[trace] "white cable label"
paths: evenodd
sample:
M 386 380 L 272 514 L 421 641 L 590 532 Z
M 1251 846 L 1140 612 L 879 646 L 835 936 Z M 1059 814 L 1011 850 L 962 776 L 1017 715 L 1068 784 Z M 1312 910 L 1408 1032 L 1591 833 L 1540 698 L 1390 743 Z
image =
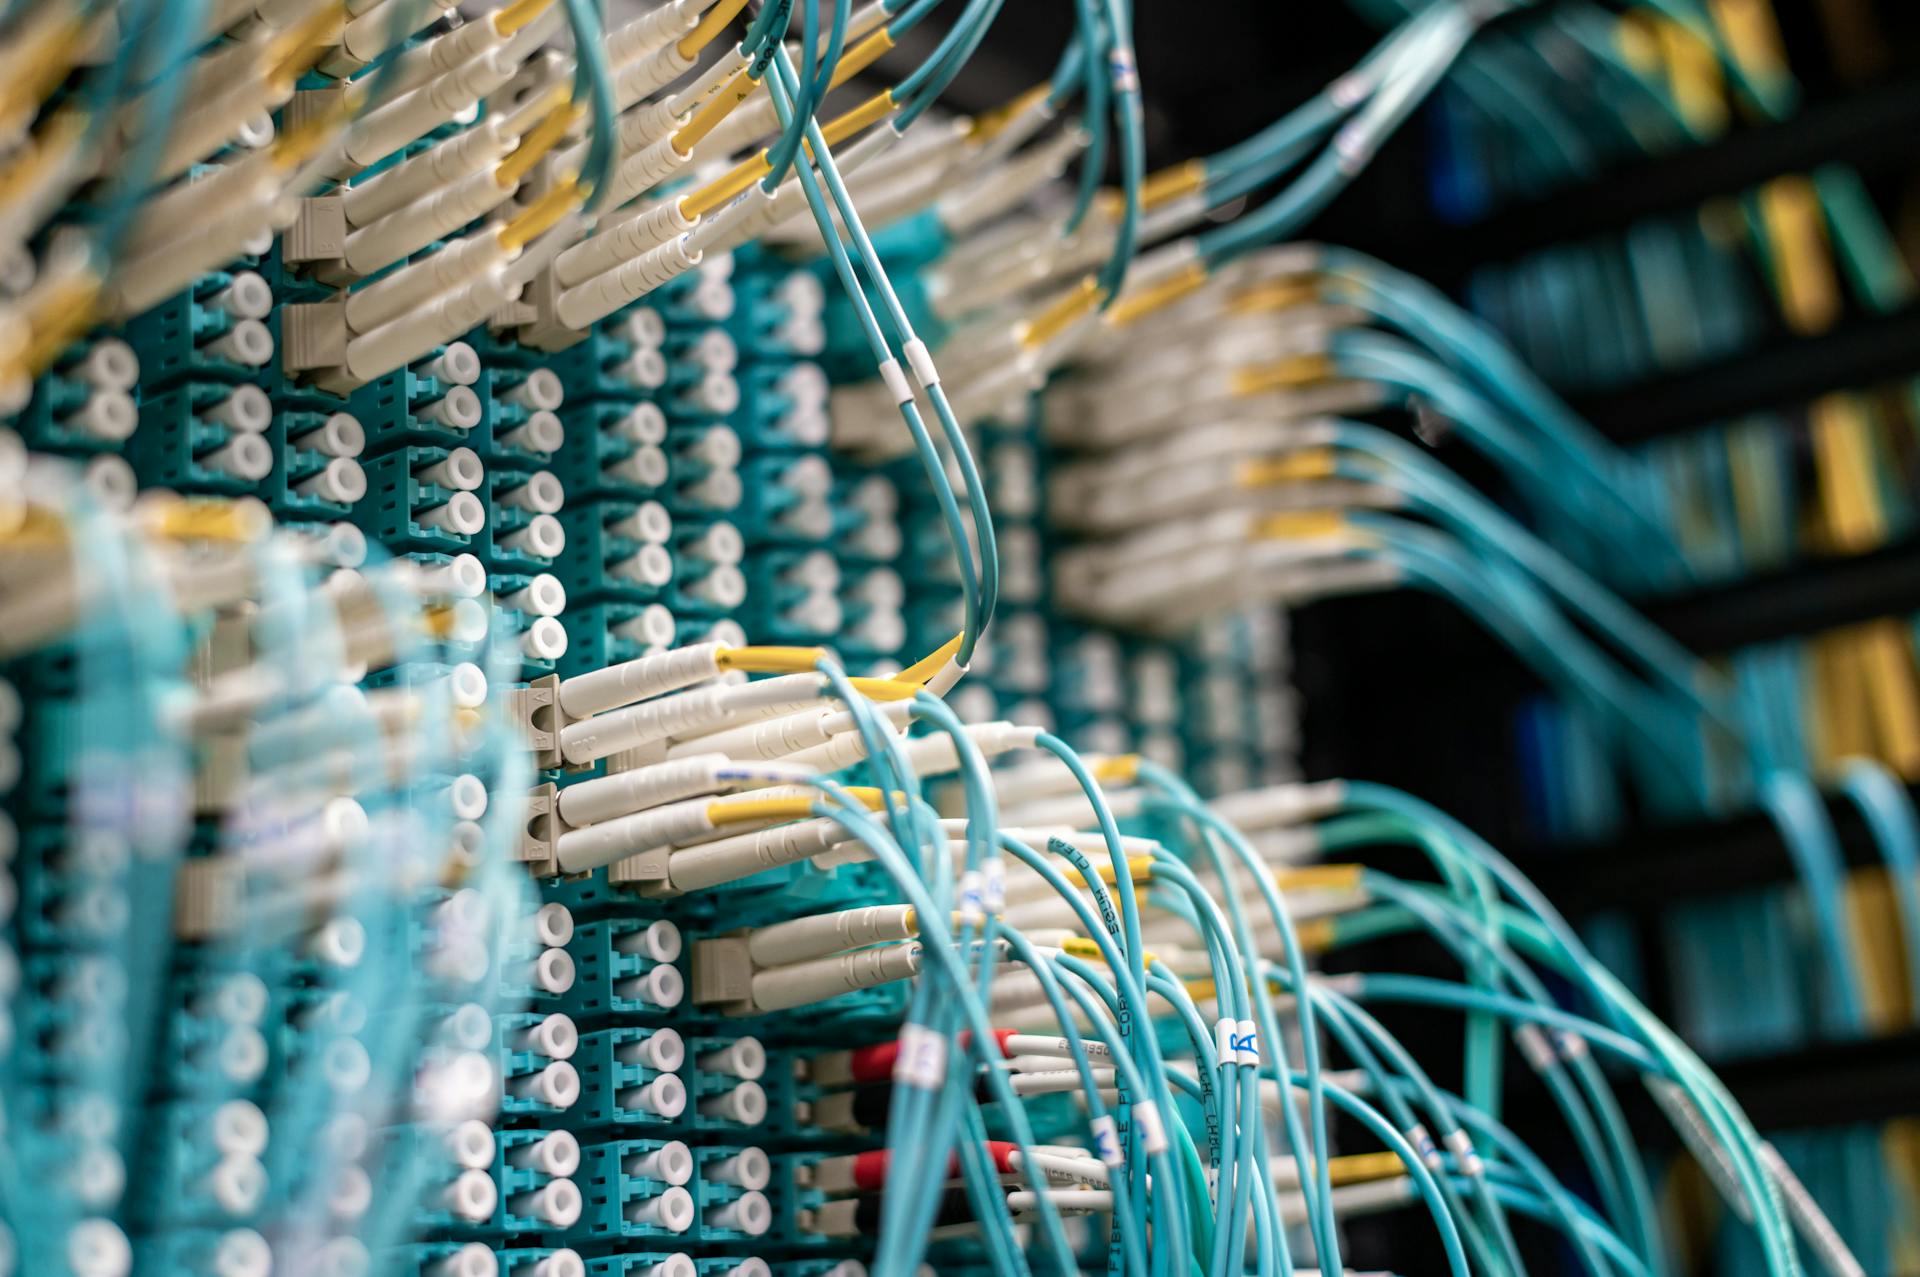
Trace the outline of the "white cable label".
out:
M 982 873 L 983 881 L 983 904 L 989 914 L 997 915 L 1004 914 L 1006 907 L 1006 871 L 1004 863 L 997 855 L 986 859 Z
M 948 1050 L 948 1040 L 946 1036 L 920 1024 L 907 1022 L 902 1027 L 899 1039 L 899 1050 L 892 1073 L 894 1082 L 926 1091 L 937 1091 L 943 1085 L 946 1073 Z
M 957 914 L 962 925 L 977 929 L 985 926 L 988 912 L 985 905 L 985 878 L 978 870 L 968 870 L 961 875 L 958 885 L 958 899 Z
M 1117 1168 L 1123 1165 L 1125 1158 L 1120 1146 L 1117 1123 L 1111 1115 L 1101 1114 L 1090 1121 L 1095 1155 L 1110 1168 Z
M 1243 1064 L 1256 1068 L 1260 1065 L 1262 1057 L 1258 1025 L 1254 1020 L 1248 1019 L 1239 1021 L 1239 1031 L 1236 1043 Z
M 902 349 L 915 376 L 922 386 L 930 387 L 939 383 L 940 376 L 932 357 L 924 343 L 916 337 L 904 343 Z
M 1416 1124 L 1403 1133 L 1421 1162 L 1431 1170 L 1436 1171 L 1440 1170 L 1443 1164 L 1440 1152 L 1427 1129 L 1421 1124 Z
M 1216 1049 L 1219 1065 L 1224 1066 L 1239 1064 L 1240 1060 L 1236 1039 L 1238 1030 L 1238 1021 L 1228 1018 L 1222 1018 L 1216 1021 L 1215 1029 L 1216 1039 Z
M 1576 1061 L 1584 1058 L 1590 1054 L 1590 1047 L 1584 1036 L 1571 1030 L 1559 1030 L 1553 1035 L 1561 1057 L 1569 1061 Z
M 1542 1073 L 1554 1067 L 1558 1059 L 1554 1046 L 1546 1033 L 1535 1024 L 1525 1023 L 1518 1026 L 1513 1033 L 1515 1044 L 1532 1069 L 1537 1073 Z
M 1116 43 L 1109 55 L 1109 65 L 1113 90 L 1118 93 L 1136 93 L 1140 91 L 1140 84 L 1134 52 L 1130 46 Z
M 1140 1132 L 1144 1151 L 1150 1155 L 1166 1152 L 1170 1146 L 1163 1120 L 1156 1103 L 1151 1100 L 1142 1100 L 1131 1106 L 1134 1120 Z
M 896 359 L 890 357 L 878 365 L 878 373 L 897 405 L 904 405 L 912 402 L 914 398 L 913 391 L 900 364 Z
M 1471 1177 L 1477 1177 L 1484 1174 L 1484 1163 L 1477 1153 L 1469 1135 L 1464 1128 L 1457 1128 L 1445 1135 L 1445 1144 L 1455 1155 L 1458 1161 L 1461 1173 Z
M 1374 89 L 1375 77 L 1356 71 L 1342 76 L 1330 85 L 1327 94 L 1331 104 L 1343 111 L 1351 108 L 1370 96 Z

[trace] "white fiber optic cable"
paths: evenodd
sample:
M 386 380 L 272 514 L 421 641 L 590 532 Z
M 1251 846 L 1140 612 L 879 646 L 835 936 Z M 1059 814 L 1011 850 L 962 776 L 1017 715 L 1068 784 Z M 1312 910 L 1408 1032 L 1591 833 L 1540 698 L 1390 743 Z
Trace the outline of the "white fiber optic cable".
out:
M 507 155 L 517 136 L 507 130 L 504 117 L 492 116 L 364 180 L 341 188 L 342 205 L 350 227 L 364 227 L 480 170 L 491 168 Z
M 604 669 L 562 680 L 557 697 L 561 707 L 569 716 L 584 717 L 674 692 L 718 676 L 720 669 L 718 658 L 723 645 L 710 642 L 645 656 Z
M 844 833 L 840 824 L 831 818 L 813 818 L 677 848 L 669 855 L 667 888 L 675 893 L 699 890 L 748 877 L 763 870 L 793 863 L 825 852 Z
M 824 706 L 762 719 L 695 736 L 678 739 L 668 747 L 669 757 L 714 751 L 738 759 L 779 759 L 795 757 L 855 728 L 854 712 L 833 706 Z M 878 705 L 869 710 L 899 731 L 904 730 L 911 713 L 911 703 L 903 701 Z
M 556 317 L 568 328 L 583 329 L 698 266 L 702 255 L 689 246 L 687 238 L 682 236 L 659 246 L 616 268 L 592 277 L 582 284 L 561 293 L 556 305 Z
M 742 763 L 721 754 L 700 754 L 586 780 L 561 789 L 559 797 L 561 815 L 572 825 L 581 826 L 692 797 L 754 786 L 801 783 L 814 774 L 809 768 L 788 763 Z
M 775 708 L 791 710 L 821 698 L 825 681 L 822 676 L 805 674 L 779 676 L 747 684 L 720 684 L 659 697 L 570 724 L 560 731 L 562 753 L 574 763 L 590 762 L 620 751 L 682 735 L 697 734 L 725 724 L 731 715 Z
M 919 933 L 912 907 L 903 905 L 875 905 L 825 914 L 817 914 L 755 928 L 748 936 L 748 952 L 756 964 L 765 967 L 783 966 L 881 943 L 912 939 Z
M 914 977 L 920 969 L 920 946 L 916 943 L 881 946 L 760 971 L 752 977 L 752 1002 L 757 1011 L 772 1012 L 818 1002 L 850 992 Z
M 320 62 L 318 70 L 339 79 L 354 74 L 370 64 L 389 48 L 393 38 L 404 39 L 438 19 L 443 12 L 455 8 L 458 0 L 426 0 L 418 4 L 410 0 L 386 0 L 381 4 L 364 10 L 345 25 L 340 34 L 337 47 Z M 411 17 L 411 23 L 399 22 L 401 16 Z M 407 29 L 395 32 L 396 25 Z
M 475 327 L 512 297 L 503 272 L 494 268 L 427 306 L 405 314 L 348 341 L 346 363 L 315 376 L 315 382 L 335 392 L 352 389 L 422 357 L 432 349 Z
M 342 180 L 425 135 L 475 104 L 481 98 L 500 90 L 511 78 L 519 66 L 499 49 L 489 49 L 458 67 L 392 99 L 362 116 L 349 131 L 331 175 Z
M 503 204 L 513 192 L 490 168 L 472 172 L 453 184 L 437 188 L 390 214 L 347 234 L 342 258 L 348 269 L 361 276 L 372 274 L 442 238 Z

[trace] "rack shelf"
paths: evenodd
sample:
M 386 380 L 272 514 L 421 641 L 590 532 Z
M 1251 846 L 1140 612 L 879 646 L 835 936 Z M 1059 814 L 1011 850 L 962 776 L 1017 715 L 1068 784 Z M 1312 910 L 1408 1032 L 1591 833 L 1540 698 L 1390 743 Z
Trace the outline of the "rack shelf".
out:
M 1920 537 L 1909 536 L 1884 547 L 1852 556 L 1811 560 L 1782 571 L 1768 573 L 1645 605 L 1645 615 L 1686 646 L 1701 653 L 1723 652 L 1749 644 L 1809 634 L 1873 619 L 1920 612 Z
M 1443 284 L 1457 282 L 1478 265 L 1515 259 L 1530 252 L 1625 227 L 1640 218 L 1694 208 L 1714 198 L 1746 190 L 1773 177 L 1839 162 L 1869 174 L 1913 161 L 1912 137 L 1920 125 L 1920 83 L 1902 82 L 1858 91 L 1838 100 L 1808 108 L 1782 122 L 1741 129 L 1706 144 L 1679 149 L 1620 168 L 1532 201 L 1512 205 L 1465 226 L 1439 231 L 1394 253 L 1394 262 Z
M 1644 832 L 1603 844 L 1535 849 L 1513 854 L 1513 860 L 1563 912 L 1573 917 L 1612 909 L 1647 915 L 1686 899 L 1789 881 L 1795 867 L 1778 833 L 1764 813 L 1750 812 L 1719 821 L 1699 822 Z M 1829 798 L 1828 807 L 1841 852 L 1850 867 L 1865 867 L 1884 863 L 1857 808 L 1845 798 Z M 1910 790 L 1920 802 L 1920 786 Z
M 1828 392 L 1860 388 L 1920 371 L 1920 306 L 1911 306 L 1890 315 L 1855 318 L 1820 336 L 1776 338 L 1734 356 L 1675 373 L 1658 375 L 1616 390 L 1576 399 L 1571 406 L 1605 435 L 1619 443 L 1632 444 L 1754 412 L 1804 403 Z
M 1786 1051 L 1708 1063 L 1761 1133 L 1831 1127 L 1860 1123 L 1877 1123 L 1920 1114 L 1920 1029 L 1876 1037 L 1816 1043 Z M 1543 1086 L 1528 1075 L 1516 1074 L 1509 1121 L 1518 1129 L 1539 1138 L 1561 1129 L 1560 1118 Z M 1677 1137 L 1653 1099 L 1641 1087 L 1623 1084 L 1616 1087 L 1624 1114 L 1638 1137 L 1650 1144 L 1677 1145 Z

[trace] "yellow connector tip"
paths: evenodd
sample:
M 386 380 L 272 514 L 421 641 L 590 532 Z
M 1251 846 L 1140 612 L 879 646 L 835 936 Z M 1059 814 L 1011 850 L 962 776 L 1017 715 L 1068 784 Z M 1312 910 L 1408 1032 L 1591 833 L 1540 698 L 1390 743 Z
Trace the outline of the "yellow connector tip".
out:
M 1293 511 L 1270 514 L 1260 519 L 1255 527 L 1254 535 L 1257 539 L 1276 540 L 1307 540 L 1332 538 L 1341 535 L 1348 527 L 1344 514 L 1338 511 L 1321 510 L 1317 511 Z
M 1329 380 L 1335 375 L 1331 357 L 1323 353 L 1291 356 L 1271 363 L 1238 368 L 1232 375 L 1229 388 L 1235 397 L 1249 397 L 1278 390 L 1298 388 Z
M 1331 1185 L 1336 1187 L 1395 1178 L 1407 1175 L 1406 1165 L 1397 1154 L 1387 1151 L 1341 1156 L 1329 1159 L 1327 1168 Z
M 1341 863 L 1282 868 L 1274 871 L 1273 882 L 1280 891 L 1334 890 L 1345 891 L 1360 889 L 1364 865 Z
M 1105 322 L 1115 327 L 1124 327 L 1194 292 L 1206 282 L 1208 275 L 1203 265 L 1196 261 L 1189 263 L 1173 276 L 1161 282 L 1142 288 L 1124 289 L 1105 313 Z
M 1094 311 L 1105 298 L 1106 293 L 1094 276 L 1088 275 L 1064 295 L 1049 304 L 1030 320 L 1016 326 L 1015 335 L 1020 345 L 1029 351 L 1043 347 L 1069 329 L 1078 321 Z
M 1043 81 L 1037 85 L 1025 91 L 1000 107 L 982 114 L 973 121 L 969 129 L 968 141 L 981 145 L 995 137 L 1026 112 L 1032 109 L 1052 94 L 1051 81 Z
M 723 648 L 716 656 L 716 663 L 721 669 L 770 674 L 805 673 L 816 670 L 820 662 L 828 656 L 827 650 L 820 647 L 782 646 L 751 646 L 738 648 Z
M 1225 305 L 1230 314 L 1248 314 L 1278 311 L 1311 304 L 1320 300 L 1320 285 L 1316 276 L 1303 276 L 1271 281 L 1250 287 L 1233 295 Z
M 1287 482 L 1317 480 L 1333 477 L 1335 470 L 1335 452 L 1329 448 L 1313 448 L 1243 463 L 1235 475 L 1240 487 L 1252 488 Z

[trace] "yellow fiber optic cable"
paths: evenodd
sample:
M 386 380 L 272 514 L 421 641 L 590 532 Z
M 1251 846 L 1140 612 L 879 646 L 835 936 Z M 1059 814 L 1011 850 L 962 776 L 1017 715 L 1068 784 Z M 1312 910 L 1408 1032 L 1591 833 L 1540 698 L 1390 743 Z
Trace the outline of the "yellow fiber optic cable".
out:
M 677 51 L 682 58 L 690 58 L 695 56 L 718 36 L 735 17 L 745 9 L 748 0 L 722 0 L 704 15 L 694 29 L 678 42 Z
M 724 205 L 772 172 L 769 150 L 764 149 L 715 181 L 685 197 L 680 204 L 681 214 L 690 219 L 698 218 Z M 889 88 L 882 91 L 845 114 L 822 126 L 822 135 L 828 146 L 835 146 L 889 114 L 896 106 Z M 808 157 L 813 156 L 810 141 L 805 147 Z
M 521 249 L 557 224 L 571 209 L 578 206 L 584 198 L 575 175 L 569 174 L 559 183 L 499 228 L 498 234 L 501 245 L 509 250 Z
M 964 640 L 964 634 L 957 634 L 930 654 L 894 676 L 895 682 L 925 685 L 950 660 L 955 658 Z
M 495 169 L 496 182 L 505 189 L 518 186 L 530 170 L 563 139 L 571 128 L 586 116 L 584 107 L 572 102 L 562 94 L 559 101 L 545 113 L 541 120 L 520 139 L 514 150 L 501 160 Z

